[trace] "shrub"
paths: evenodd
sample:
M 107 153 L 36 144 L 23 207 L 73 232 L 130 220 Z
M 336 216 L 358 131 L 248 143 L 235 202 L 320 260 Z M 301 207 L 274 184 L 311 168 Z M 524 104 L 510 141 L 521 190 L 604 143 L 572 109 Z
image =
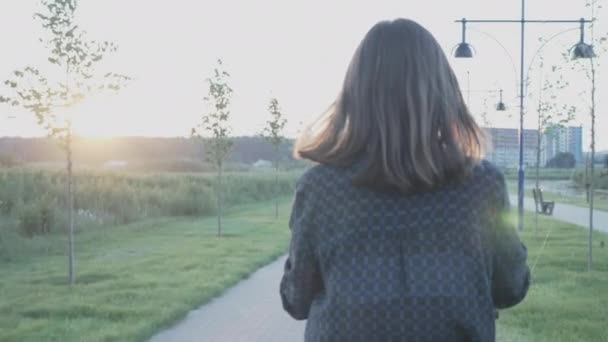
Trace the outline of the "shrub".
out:
M 31 204 L 24 206 L 21 211 L 18 218 L 18 228 L 21 234 L 30 237 L 36 235 L 49 234 L 55 225 L 55 210 L 51 201 L 43 197 L 43 198 Z

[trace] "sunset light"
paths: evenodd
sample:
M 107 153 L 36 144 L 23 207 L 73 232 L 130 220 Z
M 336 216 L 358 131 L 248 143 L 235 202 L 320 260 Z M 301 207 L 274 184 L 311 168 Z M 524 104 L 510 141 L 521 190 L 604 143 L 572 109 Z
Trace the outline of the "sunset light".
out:
M 608 0 L 444 0 L 428 1 L 142 0 L 2 0 L 0 10 L 0 341 L 123 342 L 399 342 L 418 341 L 541 342 L 608 341 L 608 37 Z

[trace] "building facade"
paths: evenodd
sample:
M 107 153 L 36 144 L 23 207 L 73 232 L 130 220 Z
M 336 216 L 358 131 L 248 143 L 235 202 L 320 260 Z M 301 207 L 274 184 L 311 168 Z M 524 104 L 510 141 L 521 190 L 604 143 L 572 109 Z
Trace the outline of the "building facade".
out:
M 577 164 L 583 163 L 582 140 L 582 127 L 553 127 L 549 129 L 543 137 L 543 148 L 541 160 L 542 165 L 544 165 L 559 153 L 564 152 L 568 152 L 573 154 Z
M 491 145 L 486 155 L 486 159 L 492 162 L 499 167 L 512 168 L 517 168 L 519 164 L 519 130 L 514 128 L 493 128 L 489 127 L 483 129 L 491 140 Z M 537 134 L 538 130 L 528 129 L 524 129 L 524 166 L 532 166 L 536 165 L 536 150 L 538 138 Z
M 550 129 L 547 134 L 543 136 L 541 143 L 541 166 L 545 166 L 548 161 L 560 152 L 571 152 L 575 157 L 577 164 L 583 162 L 582 143 L 582 127 L 560 127 Z M 499 167 L 512 168 L 517 168 L 519 163 L 519 138 L 518 129 L 512 128 L 493 128 L 489 127 L 484 129 L 491 142 L 490 148 L 486 155 L 486 159 L 492 162 Z M 538 130 L 534 129 L 524 129 L 524 165 L 527 167 L 532 167 L 536 165 L 537 156 L 538 134 Z

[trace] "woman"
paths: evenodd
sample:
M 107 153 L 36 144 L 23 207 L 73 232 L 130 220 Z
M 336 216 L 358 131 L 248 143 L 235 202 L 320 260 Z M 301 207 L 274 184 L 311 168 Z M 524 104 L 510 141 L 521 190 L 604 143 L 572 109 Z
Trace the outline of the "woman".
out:
M 298 182 L 290 225 L 292 236 L 289 254 L 280 288 L 284 309 L 296 319 L 308 319 L 305 336 L 306 341 L 492 341 L 495 337 L 495 310 L 513 306 L 522 301 L 527 292 L 530 274 L 526 262 L 526 249 L 505 216 L 510 205 L 503 175 L 491 164 L 481 159 L 484 142 L 482 133 L 465 106 L 458 83 L 445 55 L 432 35 L 412 20 L 399 19 L 377 23 L 367 34 L 355 53 L 347 72 L 342 90 L 332 108 L 297 142 L 295 154 L 319 164 L 307 172 Z

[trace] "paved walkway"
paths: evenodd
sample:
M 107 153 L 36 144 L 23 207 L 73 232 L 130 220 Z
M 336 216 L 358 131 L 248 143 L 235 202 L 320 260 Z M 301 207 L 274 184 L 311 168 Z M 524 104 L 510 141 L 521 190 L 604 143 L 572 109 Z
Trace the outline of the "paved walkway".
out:
M 281 258 L 276 261 L 256 271 L 252 276 L 226 291 L 223 295 L 198 309 L 190 312 L 186 318 L 175 326 L 154 336 L 149 342 L 298 342 L 303 341 L 305 321 L 295 321 L 282 310 L 278 288 L 286 256 Z
M 588 229 L 589 219 L 589 209 L 581 207 L 560 203 L 556 203 L 553 213 L 553 218 L 580 226 Z M 596 210 L 594 212 L 594 228 L 596 231 L 600 231 L 608 233 L 608 212 L 604 211 Z M 533 212 L 535 210 L 534 199 L 526 197 L 524 200 L 524 207 L 525 209 Z M 510 198 L 513 210 L 516 210 L 517 206 L 517 195 L 511 195 Z
M 278 292 L 279 281 L 282 274 L 285 257 L 283 257 L 255 272 L 251 277 L 228 290 L 223 295 L 198 309 L 190 312 L 186 318 L 175 326 L 158 334 L 152 338 L 149 342 L 275 342 L 299 342 L 303 340 L 305 322 L 292 320 L 282 309 Z M 553 217 L 585 228 L 588 223 L 588 209 L 565 204 L 556 203 Z M 608 232 L 608 212 L 598 210 L 595 214 L 595 224 L 598 230 Z M 527 210 L 534 210 L 534 201 L 530 198 L 526 198 L 524 203 Z M 511 196 L 511 201 L 516 208 L 517 196 Z

